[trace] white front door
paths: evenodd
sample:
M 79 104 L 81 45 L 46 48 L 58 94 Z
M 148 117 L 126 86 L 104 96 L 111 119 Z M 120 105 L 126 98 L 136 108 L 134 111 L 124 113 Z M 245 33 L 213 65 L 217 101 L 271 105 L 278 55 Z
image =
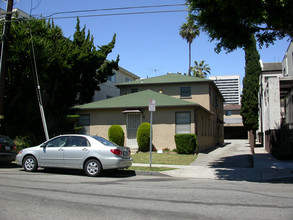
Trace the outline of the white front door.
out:
M 137 140 L 136 136 L 138 127 L 139 127 L 142 122 L 142 120 L 141 113 L 130 113 L 128 114 L 127 115 L 127 146 L 131 148 L 132 149 L 136 149 L 137 151 L 138 147 Z

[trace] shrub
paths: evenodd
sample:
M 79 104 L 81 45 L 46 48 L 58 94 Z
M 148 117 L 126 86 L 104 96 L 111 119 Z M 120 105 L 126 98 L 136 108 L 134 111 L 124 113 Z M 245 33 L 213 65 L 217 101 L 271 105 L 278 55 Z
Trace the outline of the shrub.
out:
M 124 132 L 121 126 L 119 125 L 113 125 L 109 128 L 108 133 L 108 139 L 112 142 L 120 146 L 124 146 Z
M 140 125 L 137 131 L 137 135 L 138 149 L 140 151 L 145 152 L 149 151 L 150 145 L 150 123 L 145 122 Z
M 178 154 L 193 154 L 195 153 L 196 145 L 197 147 L 196 140 L 196 135 L 194 134 L 176 134 L 175 136 L 176 150 Z
M 21 150 L 25 148 L 31 147 L 32 139 L 32 137 L 30 136 L 18 136 L 14 139 L 14 143 L 16 144 L 16 149 L 17 153 Z
M 77 133 L 79 133 L 83 128 L 82 126 L 78 126 L 78 122 L 79 122 L 80 115 L 66 115 L 66 119 L 65 122 L 67 122 L 63 125 L 63 129 L 70 133 L 72 132 Z

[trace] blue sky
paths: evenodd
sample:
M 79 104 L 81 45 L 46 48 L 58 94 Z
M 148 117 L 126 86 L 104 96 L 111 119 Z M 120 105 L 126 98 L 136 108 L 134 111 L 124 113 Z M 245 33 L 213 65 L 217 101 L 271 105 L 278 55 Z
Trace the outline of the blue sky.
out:
M 116 45 L 112 53 L 108 58 L 114 60 L 119 53 L 120 56 L 120 66 L 139 76 L 144 78 L 162 75 L 168 72 L 179 72 L 183 73 L 187 72 L 188 66 L 188 45 L 184 39 L 179 35 L 180 26 L 184 23 L 187 14 L 186 10 L 181 12 L 159 13 L 145 14 L 106 16 L 80 17 L 82 28 L 84 24 L 94 37 L 95 41 L 95 45 L 101 45 L 109 43 L 115 32 L 117 34 Z M 57 12 L 64 12 L 80 10 L 114 8 L 157 5 L 184 4 L 186 0 L 88 0 L 15 0 L 14 7 L 20 9 L 29 14 L 45 17 Z M 236 75 L 244 76 L 244 53 L 242 48 L 228 54 L 224 51 L 219 54 L 214 52 L 215 42 L 211 42 L 205 33 L 201 32 L 200 36 L 195 39 L 192 45 L 192 62 L 195 60 L 199 61 L 204 60 L 211 67 L 211 76 L 228 75 Z M 152 8 L 125 10 L 106 11 L 83 13 L 77 13 L 53 15 L 55 24 L 61 27 L 65 36 L 70 38 L 74 34 L 76 22 L 76 18 L 66 18 L 58 19 L 56 17 L 93 15 L 115 13 L 136 12 L 166 10 L 184 10 L 186 6 L 177 6 L 175 7 Z M 260 55 L 263 62 L 281 62 L 289 44 L 286 38 L 267 48 L 259 50 Z M 0 7 L 6 10 L 6 4 L 1 1 Z

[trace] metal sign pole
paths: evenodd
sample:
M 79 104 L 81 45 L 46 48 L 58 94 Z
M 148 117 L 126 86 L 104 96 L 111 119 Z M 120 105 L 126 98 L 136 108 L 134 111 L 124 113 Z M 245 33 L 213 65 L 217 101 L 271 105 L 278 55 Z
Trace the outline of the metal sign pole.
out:
M 153 113 L 156 109 L 156 101 L 154 100 L 149 100 L 149 104 L 150 118 L 150 167 L 151 169 L 152 159 L 152 135 L 153 137 L 152 130 L 152 125 L 153 117 Z
M 151 113 L 150 116 L 150 167 L 151 169 L 152 161 L 152 125 L 153 115 L 153 111 L 149 112 Z

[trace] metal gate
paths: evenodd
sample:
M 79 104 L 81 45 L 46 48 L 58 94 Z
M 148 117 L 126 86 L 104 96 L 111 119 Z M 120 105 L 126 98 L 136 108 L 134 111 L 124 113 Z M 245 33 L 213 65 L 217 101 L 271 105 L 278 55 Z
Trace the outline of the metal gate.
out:
M 137 130 L 140 125 L 142 121 L 141 113 L 131 113 L 127 114 L 127 146 L 131 148 L 132 149 L 138 149 L 137 138 L 136 139 Z

